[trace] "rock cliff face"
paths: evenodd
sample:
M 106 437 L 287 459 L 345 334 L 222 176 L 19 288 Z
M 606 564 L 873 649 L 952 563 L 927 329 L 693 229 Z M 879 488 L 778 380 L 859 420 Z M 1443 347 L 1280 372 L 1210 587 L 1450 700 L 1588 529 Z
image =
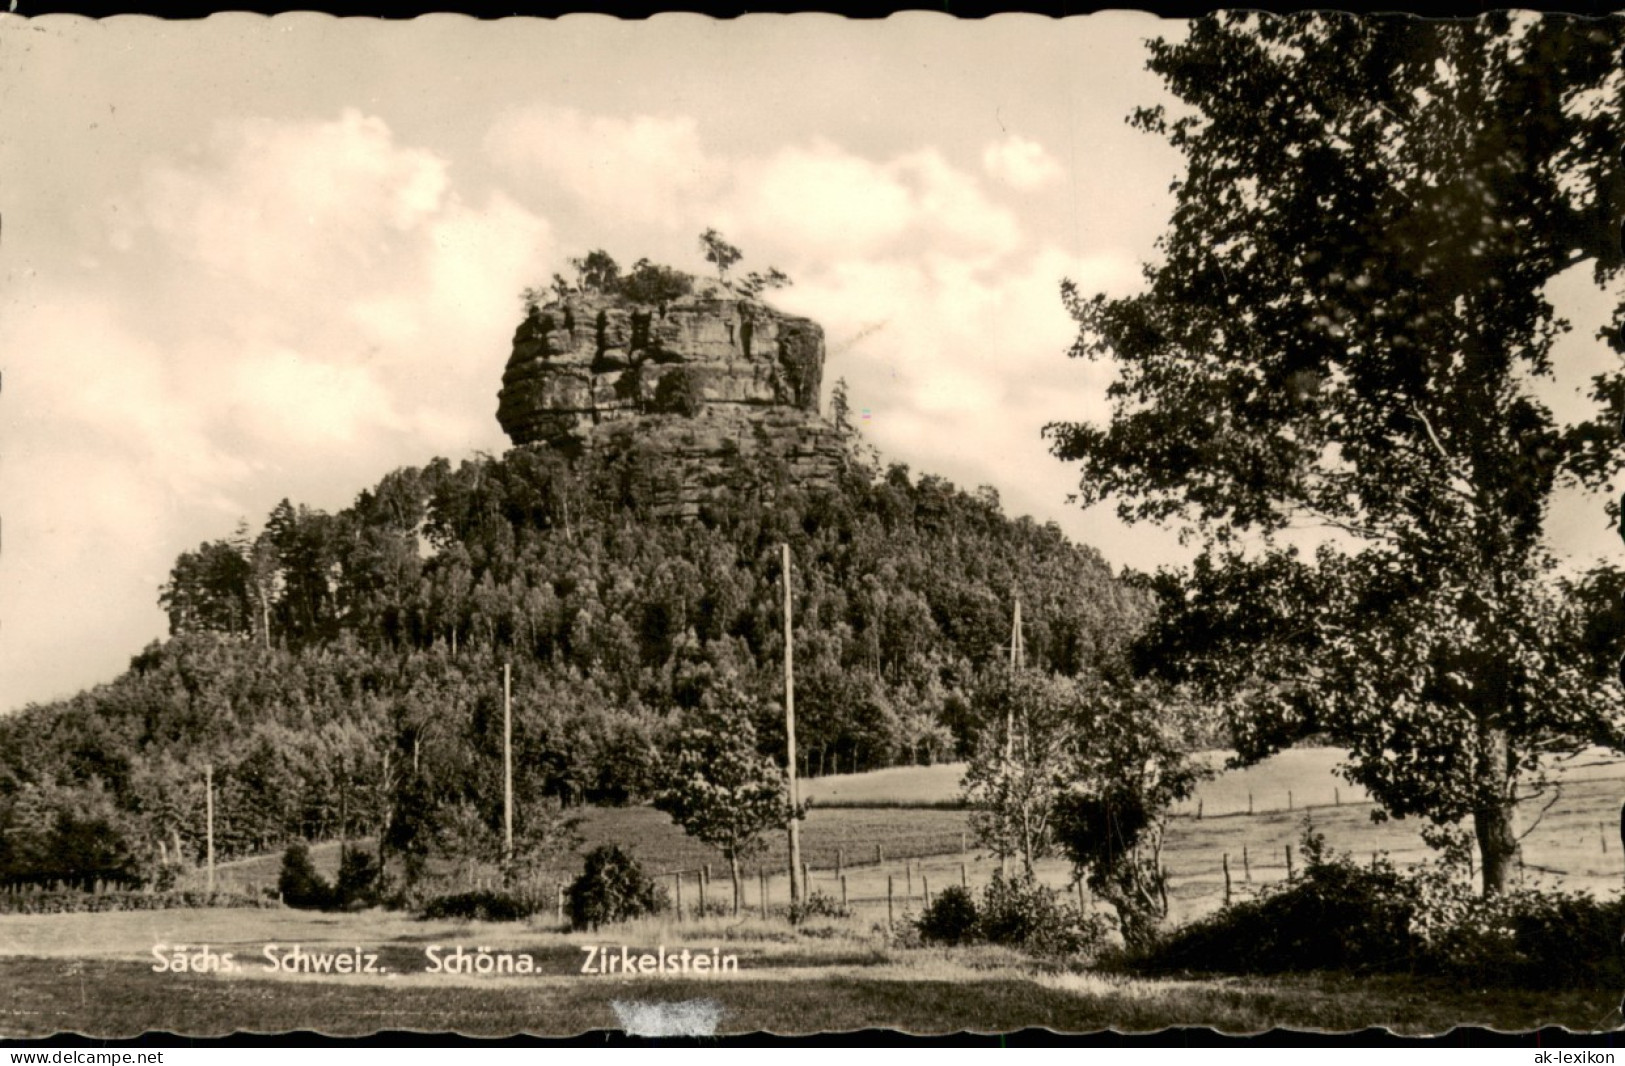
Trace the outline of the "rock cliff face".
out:
M 641 304 L 597 291 L 577 292 L 531 311 L 517 331 L 499 395 L 498 420 L 515 445 L 544 444 L 571 452 L 642 448 L 660 467 L 650 472 L 660 489 L 660 511 L 691 516 L 743 466 L 780 462 L 797 485 L 827 483 L 834 478 L 847 454 L 839 433 L 817 413 L 824 357 L 823 330 L 811 320 L 789 316 L 711 280 L 694 278 L 692 292 L 663 304 Z

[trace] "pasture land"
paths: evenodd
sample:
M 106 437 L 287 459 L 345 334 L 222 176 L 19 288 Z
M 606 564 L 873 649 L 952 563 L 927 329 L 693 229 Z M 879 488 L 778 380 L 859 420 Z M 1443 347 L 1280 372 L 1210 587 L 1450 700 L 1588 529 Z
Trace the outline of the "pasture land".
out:
M 343 1036 L 404 1029 L 486 1036 L 563 1035 L 622 1027 L 625 1004 L 708 1001 L 718 1013 L 717 1033 L 808 1033 L 878 1027 L 918 1033 L 999 1032 L 1039 1025 L 1064 1032 L 1151 1032 L 1170 1026 L 1208 1026 L 1241 1035 L 1276 1028 L 1349 1032 L 1377 1026 L 1411 1034 L 1444 1032 L 1461 1023 L 1520 1031 L 1554 1025 L 1587 1032 L 1608 1020 L 1618 992 L 1606 989 L 1546 993 L 1468 990 L 1404 979 L 1359 979 L 1314 975 L 1270 979 L 1156 980 L 1045 970 L 1013 952 L 985 947 L 946 949 L 902 948 L 860 921 L 830 921 L 795 931 L 755 919 L 632 923 L 588 936 L 536 925 L 422 922 L 382 913 L 311 915 L 286 910 L 0 916 L 0 1033 L 13 1038 L 68 1031 L 112 1039 L 158 1030 L 206 1038 L 230 1033 L 308 1030 Z M 738 971 L 717 977 L 582 974 L 586 946 L 634 952 L 688 948 L 738 956 Z M 431 945 L 529 955 L 538 973 L 525 976 L 430 973 L 426 959 Z M 281 954 L 297 943 L 305 954 L 366 952 L 387 972 L 357 975 L 271 973 L 262 962 L 266 944 Z M 232 953 L 240 970 L 229 973 L 154 973 L 152 947 L 178 943 Z
M 1521 1031 L 1550 1024 L 1584 1031 L 1610 1024 L 1618 990 L 1551 992 L 1467 989 L 1408 978 L 1289 977 L 1159 980 L 1055 971 L 1002 948 L 905 948 L 887 927 L 903 930 L 932 894 L 962 880 L 975 890 L 990 880 L 998 864 L 973 846 L 961 852 L 969 812 L 942 806 L 957 794 L 961 767 L 937 766 L 813 782 L 809 794 L 873 807 L 814 805 L 802 833 L 813 889 L 847 901 L 852 916 L 791 929 L 781 917 L 788 893 L 782 869 L 772 871 L 764 920 L 756 865 L 747 864 L 743 915 L 694 919 L 698 867 L 712 866 L 711 901 L 728 898 L 724 861 L 649 808 L 583 810 L 584 848 L 609 841 L 627 847 L 672 889 L 674 874 L 683 878 L 688 920 L 668 915 L 587 935 L 565 932 L 550 914 L 508 925 L 420 921 L 381 910 L 358 914 L 223 910 L 0 916 L 0 975 L 10 991 L 0 1002 L 0 1031 L 17 1037 L 71 1030 L 109 1037 L 160 1029 L 199 1035 L 310 1028 L 341 1035 L 397 1028 L 496 1035 L 524 1032 L 562 1034 L 624 1026 L 615 1004 L 706 999 L 720 1010 L 719 1032 L 813 1032 L 877 1026 L 919 1032 L 1002 1031 L 1038 1024 L 1065 1031 L 1150 1031 L 1173 1025 L 1212 1026 L 1224 1032 L 1251 1033 L 1275 1027 L 1345 1031 L 1374 1026 L 1431 1034 L 1465 1023 Z M 1432 859 L 1413 821 L 1373 821 L 1370 800 L 1331 773 L 1339 752 L 1305 748 L 1207 782 L 1172 821 L 1163 857 L 1172 875 L 1173 922 L 1184 922 L 1222 906 L 1226 856 L 1235 899 L 1283 879 L 1307 823 L 1361 861 L 1381 852 L 1402 866 Z M 1625 761 L 1610 753 L 1590 752 L 1549 767 L 1556 787 L 1523 815 L 1526 882 L 1609 895 L 1625 881 L 1617 811 L 1625 789 Z M 740 957 L 740 972 L 717 978 L 582 975 L 582 947 L 595 943 L 640 950 L 718 947 Z M 377 953 L 391 972 L 364 976 L 269 973 L 260 962 L 266 944 Z M 486 977 L 426 973 L 424 948 L 430 944 L 530 953 L 538 975 Z M 181 943 L 234 952 L 249 964 L 234 974 L 153 974 L 153 945 Z M 270 855 L 221 867 L 224 886 L 274 884 L 280 856 Z M 1067 863 L 1051 858 L 1038 866 L 1041 879 L 1076 895 Z M 337 846 L 312 849 L 329 876 L 337 865 Z M 781 864 L 783 841 L 774 838 L 760 860 Z
M 1437 858 L 1421 840 L 1417 819 L 1372 821 L 1376 807 L 1362 791 L 1332 773 L 1342 754 L 1334 748 L 1290 750 L 1254 767 L 1220 772 L 1175 812 L 1162 858 L 1170 871 L 1174 921 L 1185 921 L 1218 908 L 1224 899 L 1224 861 L 1229 856 L 1232 898 L 1242 898 L 1287 877 L 1287 847 L 1296 855 L 1306 824 L 1323 834 L 1333 849 L 1365 861 L 1381 853 L 1402 867 Z M 934 891 L 963 878 L 973 887 L 984 885 L 998 865 L 968 838 L 968 811 L 945 806 L 957 796 L 963 765 L 946 764 L 813 779 L 807 786 L 814 803 L 802 828 L 802 852 L 815 888 L 838 898 L 837 856 L 847 877 L 847 898 L 875 920 L 884 919 L 888 874 L 893 882 L 894 912 L 921 906 L 927 882 Z M 1625 856 L 1619 836 L 1619 805 L 1625 798 L 1625 758 L 1595 749 L 1549 766 L 1555 789 L 1522 811 L 1524 882 L 1607 895 L 1625 885 Z M 670 875 L 709 866 L 714 884 L 727 879 L 723 855 L 687 836 L 662 813 L 646 807 L 582 809 L 583 850 L 606 842 L 626 847 L 670 888 Z M 749 902 L 758 903 L 758 868 L 768 871 L 770 902 L 784 902 L 783 841 L 776 838 L 744 865 Z M 245 889 L 274 886 L 281 856 L 275 853 L 221 866 L 220 886 Z M 1039 877 L 1056 886 L 1070 885 L 1070 869 L 1061 859 L 1040 862 Z M 312 848 L 317 867 L 331 878 L 338 864 L 336 843 Z M 819 797 L 846 803 L 869 802 L 877 806 L 819 806 Z M 573 868 L 557 871 L 559 880 L 573 876 Z M 1222 767 L 1223 755 L 1212 754 L 1209 762 Z M 885 862 L 875 864 L 877 844 Z

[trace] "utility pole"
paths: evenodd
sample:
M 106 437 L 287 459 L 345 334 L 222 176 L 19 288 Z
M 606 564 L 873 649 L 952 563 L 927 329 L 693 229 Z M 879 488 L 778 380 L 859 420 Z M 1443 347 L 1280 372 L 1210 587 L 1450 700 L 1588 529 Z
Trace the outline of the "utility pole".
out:
M 514 851 L 513 830 L 513 791 L 511 733 L 511 664 L 504 662 L 504 726 L 503 749 L 504 781 L 504 860 L 511 863 Z
M 214 802 L 212 780 L 212 762 L 208 762 L 205 768 L 206 796 L 206 830 L 207 890 L 210 895 L 214 894 L 215 886 L 214 810 Z
M 1021 668 L 1023 657 L 1021 630 L 1021 606 L 1019 596 L 1014 599 L 1013 624 L 1010 651 L 1010 661 L 1012 682 Z M 1006 783 L 1012 782 L 1014 778 L 1014 708 L 1013 699 L 1007 702 L 1006 727 L 1005 763 Z M 1001 851 L 1000 860 L 1001 877 L 1008 877 L 1008 856 Z M 1008 840 L 1003 847 L 1008 848 Z
M 799 820 L 794 816 L 799 807 L 796 765 L 797 760 L 794 711 L 793 644 L 790 549 L 787 543 L 782 546 L 784 598 L 785 689 L 785 706 L 787 741 L 788 789 L 792 815 L 788 824 L 790 893 L 792 904 L 801 901 L 801 887 L 797 884 L 801 865 L 799 841 Z

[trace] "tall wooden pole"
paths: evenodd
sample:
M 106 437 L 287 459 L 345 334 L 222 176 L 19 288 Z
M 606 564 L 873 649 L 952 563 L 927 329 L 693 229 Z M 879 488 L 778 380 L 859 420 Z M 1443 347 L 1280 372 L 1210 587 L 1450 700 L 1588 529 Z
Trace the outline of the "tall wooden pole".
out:
M 1021 607 L 1019 597 L 1015 597 L 1010 656 L 1010 664 L 1013 677 L 1020 670 L 1022 663 L 1021 632 Z M 1014 774 L 1014 740 L 1013 701 L 1007 701 L 1005 760 L 1005 770 L 1007 782 Z M 1008 877 L 1008 840 L 1001 842 L 1000 869 L 1001 877 Z
M 792 905 L 801 900 L 801 886 L 797 883 L 801 864 L 799 838 L 799 819 L 793 815 L 799 808 L 796 741 L 794 710 L 793 641 L 790 549 L 787 543 L 782 546 L 784 597 L 785 714 L 786 718 L 788 781 L 789 798 L 792 812 L 788 827 L 790 894 Z
M 511 736 L 511 673 L 510 664 L 504 663 L 504 727 L 503 750 L 504 778 L 504 858 L 511 863 L 514 851 L 513 830 L 513 790 Z
M 215 889 L 214 809 L 214 802 L 212 780 L 212 762 L 206 764 L 205 770 L 206 786 L 206 831 L 207 890 L 211 895 Z

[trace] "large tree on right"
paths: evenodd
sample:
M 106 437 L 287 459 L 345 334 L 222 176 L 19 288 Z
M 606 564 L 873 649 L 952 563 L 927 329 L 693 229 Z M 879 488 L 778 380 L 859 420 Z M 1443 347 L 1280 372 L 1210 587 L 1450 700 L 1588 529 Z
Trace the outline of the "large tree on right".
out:
M 1554 745 L 1619 741 L 1617 685 L 1586 666 L 1577 611 L 1559 592 L 1543 530 L 1553 489 L 1572 482 L 1602 488 L 1617 472 L 1613 429 L 1622 405 L 1619 375 L 1594 380 L 1595 419 L 1563 424 L 1538 397 L 1537 379 L 1553 375 L 1552 342 L 1565 329 L 1545 291 L 1554 276 L 1587 263 L 1599 286 L 1619 279 L 1625 203 L 1625 83 L 1620 69 L 1625 23 L 1498 15 L 1462 22 L 1234 13 L 1196 21 L 1183 42 L 1151 41 L 1149 64 L 1179 103 L 1137 111 L 1133 123 L 1170 141 L 1186 158 L 1171 225 L 1140 295 L 1088 298 L 1067 282 L 1062 293 L 1081 330 L 1072 355 L 1114 362 L 1110 420 L 1049 426 L 1054 454 L 1082 464 L 1081 502 L 1115 499 L 1124 518 L 1169 523 L 1206 543 L 1194 567 L 1157 576 L 1161 613 L 1141 647 L 1146 666 L 1228 700 L 1241 756 L 1256 759 L 1312 733 L 1348 746 L 1347 773 L 1394 815 L 1421 815 L 1440 828 L 1471 824 L 1487 893 L 1502 890 L 1518 855 L 1518 806 L 1539 788 L 1539 755 Z M 1600 338 L 1623 351 L 1621 311 Z

